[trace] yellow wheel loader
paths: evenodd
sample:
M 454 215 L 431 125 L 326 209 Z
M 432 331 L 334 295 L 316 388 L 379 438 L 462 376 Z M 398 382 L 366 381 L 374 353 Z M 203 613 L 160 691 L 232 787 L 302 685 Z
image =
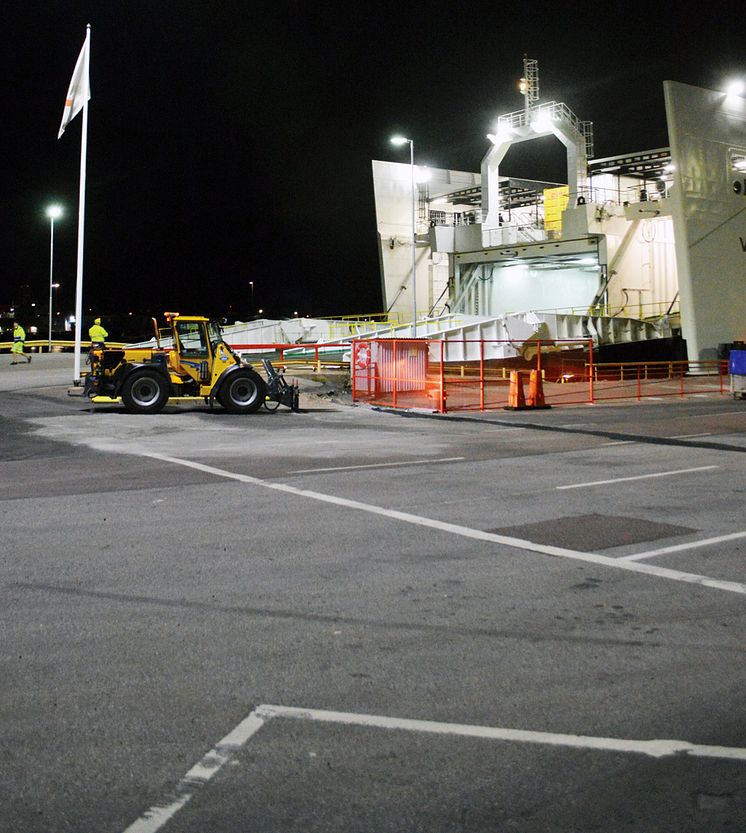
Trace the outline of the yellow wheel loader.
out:
M 154 318 L 155 336 L 154 345 L 122 348 L 92 347 L 89 354 L 90 370 L 85 376 L 83 393 L 95 403 L 110 403 L 120 400 L 129 413 L 158 413 L 170 402 L 203 401 L 212 407 L 216 401 L 230 413 L 255 413 L 264 403 L 268 410 L 274 410 L 281 404 L 297 412 L 299 398 L 297 385 L 289 385 L 267 359 L 263 360 L 267 381 L 239 357 L 223 339 L 220 324 L 205 317 L 165 313 L 168 329 L 160 332 Z M 161 346 L 161 338 L 170 342 L 168 346 Z

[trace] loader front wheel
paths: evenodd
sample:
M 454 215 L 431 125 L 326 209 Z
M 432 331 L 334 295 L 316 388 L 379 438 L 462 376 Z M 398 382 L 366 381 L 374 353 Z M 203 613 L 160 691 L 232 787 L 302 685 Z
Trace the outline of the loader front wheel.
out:
M 221 405 L 228 411 L 235 414 L 254 413 L 259 409 L 265 400 L 266 392 L 266 386 L 261 377 L 252 370 L 239 370 L 230 374 L 223 383 L 218 394 L 218 399 Z
M 130 413 L 156 413 L 162 410 L 168 398 L 168 381 L 162 373 L 147 368 L 143 368 L 132 373 L 125 382 L 121 392 L 121 398 L 126 411 Z

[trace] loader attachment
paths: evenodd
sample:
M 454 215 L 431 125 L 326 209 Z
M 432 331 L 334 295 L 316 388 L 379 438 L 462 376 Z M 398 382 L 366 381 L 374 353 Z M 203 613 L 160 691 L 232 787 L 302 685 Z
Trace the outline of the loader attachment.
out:
M 284 405 L 292 410 L 297 412 L 299 409 L 299 392 L 297 383 L 291 385 L 287 383 L 282 374 L 274 368 L 269 359 L 262 359 L 262 363 L 267 377 L 267 399 L 264 406 L 273 411 L 280 404 Z M 278 404 L 273 406 L 269 404 L 270 402 Z

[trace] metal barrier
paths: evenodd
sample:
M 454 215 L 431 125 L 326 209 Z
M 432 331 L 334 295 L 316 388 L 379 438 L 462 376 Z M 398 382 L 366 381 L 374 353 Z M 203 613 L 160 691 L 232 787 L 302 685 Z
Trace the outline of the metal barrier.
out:
M 49 352 L 49 342 L 47 338 L 42 339 L 28 339 L 24 341 L 24 345 L 27 350 L 37 351 L 40 353 Z M 74 350 L 75 342 L 71 340 L 53 339 L 51 352 L 62 352 L 70 350 Z M 5 342 L 0 342 L 0 351 L 10 350 L 14 341 L 10 340 Z M 107 346 L 111 347 L 120 348 L 127 346 L 124 342 L 111 342 L 107 341 Z M 90 349 L 90 339 L 85 339 L 82 343 L 81 349 L 86 352 Z
M 688 395 L 707 394 L 725 394 L 728 389 L 728 364 L 726 360 L 696 361 L 679 360 L 635 363 L 608 363 L 587 365 L 587 372 L 594 378 L 594 401 L 599 402 L 620 399 L 633 399 L 675 397 L 683 398 Z
M 312 367 L 318 372 L 324 367 L 347 367 L 350 363 L 351 344 L 347 342 L 312 344 L 262 343 L 239 343 L 231 342 L 230 347 L 248 361 L 266 358 L 285 366 Z
M 515 351 L 515 342 L 483 340 L 369 339 L 352 342 L 351 380 L 353 401 L 395 408 L 428 410 L 443 413 L 452 411 L 510 409 L 598 403 L 617 400 L 728 393 L 726 361 L 698 362 L 676 361 L 654 362 L 598 363 L 594 361 L 592 342 L 572 340 L 540 340 L 521 345 L 521 355 L 498 355 Z M 476 353 L 478 358 L 467 361 L 448 361 L 449 352 L 468 352 Z M 532 385 L 533 401 L 521 392 L 524 382 Z
M 352 400 L 398 408 L 418 408 L 441 412 L 461 410 L 490 410 L 509 406 L 511 373 L 527 374 L 533 370 L 540 374 L 546 405 L 589 401 L 592 394 L 592 380 L 585 368 L 586 357 L 593 351 L 590 341 L 569 340 L 539 341 L 521 345 L 522 355 L 515 356 L 515 342 L 494 340 L 371 339 L 353 342 L 351 372 Z M 476 355 L 477 359 L 449 361 L 449 352 Z M 572 378 L 576 384 L 566 384 Z

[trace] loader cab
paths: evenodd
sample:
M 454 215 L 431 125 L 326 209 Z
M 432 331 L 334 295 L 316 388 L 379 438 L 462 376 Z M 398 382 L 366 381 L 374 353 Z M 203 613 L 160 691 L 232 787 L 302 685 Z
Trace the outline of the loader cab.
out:
M 202 386 L 212 386 L 229 366 L 238 361 L 223 340 L 219 323 L 202 317 L 174 317 L 170 320 L 173 327 L 174 343 L 179 372 L 190 377 Z
M 207 330 L 208 321 L 203 318 L 194 317 L 172 318 L 173 335 L 175 351 L 170 361 L 172 368 L 178 373 L 192 378 L 196 383 L 205 384 L 212 377 L 213 359 L 214 354 L 210 342 Z
M 196 358 L 207 359 L 211 353 L 209 347 L 210 343 L 205 326 L 206 322 L 202 320 L 182 320 L 176 320 L 174 330 L 178 351 L 181 356 L 188 358 Z
M 217 353 L 219 343 L 224 344 L 220 325 L 215 321 L 199 318 L 181 318 L 174 321 L 174 333 L 176 337 L 178 351 L 182 356 L 206 358 Z

